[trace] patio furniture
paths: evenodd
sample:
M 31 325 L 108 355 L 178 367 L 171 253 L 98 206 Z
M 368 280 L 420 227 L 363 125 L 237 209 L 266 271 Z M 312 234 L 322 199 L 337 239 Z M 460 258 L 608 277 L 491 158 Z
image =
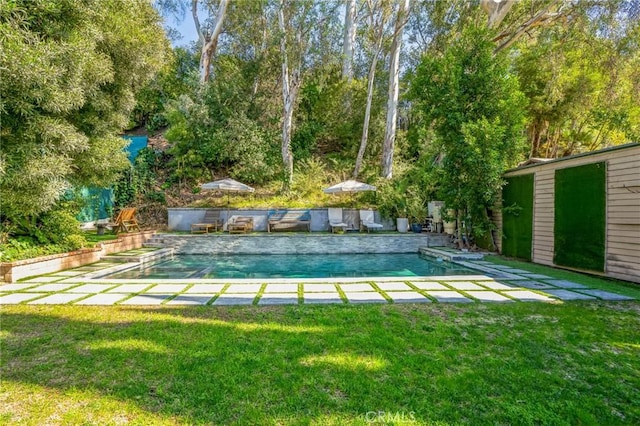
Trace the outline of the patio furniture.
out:
M 328 208 L 329 225 L 333 234 L 337 229 L 342 229 L 346 231 L 349 225 L 343 222 L 343 213 L 341 208 Z
M 141 230 L 139 226 L 135 217 L 136 208 L 123 208 L 119 213 L 114 222 L 110 224 L 112 227 L 114 233 L 124 232 L 128 233 L 134 231 L 140 232 Z
M 304 227 L 309 233 L 310 231 L 311 216 L 309 210 L 272 210 L 268 212 L 267 229 L 268 232 L 279 230 L 289 230 Z
M 233 216 L 227 225 L 228 234 L 247 233 L 253 231 L 253 217 Z
M 360 218 L 361 230 L 366 229 L 369 233 L 371 229 L 375 230 L 378 229 L 382 229 L 383 225 L 374 221 L 374 212 L 371 210 L 360 210 Z
M 222 228 L 223 221 L 220 217 L 220 210 L 216 209 L 207 209 L 204 217 L 203 221 L 199 223 L 195 223 L 191 224 L 191 233 L 209 233 L 211 229 L 215 232 Z

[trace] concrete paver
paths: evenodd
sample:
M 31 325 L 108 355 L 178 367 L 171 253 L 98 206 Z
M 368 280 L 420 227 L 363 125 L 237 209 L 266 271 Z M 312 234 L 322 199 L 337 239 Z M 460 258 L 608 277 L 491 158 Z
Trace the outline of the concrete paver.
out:
M 299 302 L 297 293 L 273 293 L 269 294 L 265 294 L 259 299 L 258 304 L 261 305 L 270 305 L 293 304 L 298 304 Z
M 303 284 L 303 290 L 306 292 L 335 292 L 337 287 L 333 284 L 321 284 L 309 283 L 307 284 Z
M 581 284 L 566 280 L 546 280 L 546 282 L 554 286 L 562 288 L 567 288 L 578 289 L 587 288 L 587 287 Z
M 204 305 L 215 296 L 212 294 L 185 294 L 187 293 L 179 295 L 165 304 L 170 305 Z
M 413 289 L 405 283 L 379 282 L 376 282 L 377 287 L 385 291 L 409 291 Z
M 21 284 L 4 284 L 0 285 L 0 290 L 3 291 L 17 291 L 26 290 L 26 289 L 35 287 L 37 284 L 33 283 L 23 284 L 19 283 Z
M 457 290 L 484 290 L 484 288 L 478 285 L 468 281 L 446 281 L 445 284 Z
M 231 284 L 227 290 L 226 289 L 225 293 L 257 293 L 260 289 L 262 285 L 260 284 Z
M 504 283 L 496 281 L 483 281 L 478 283 L 482 286 L 492 290 L 510 290 L 514 288 L 514 286 L 513 285 L 509 285 L 509 283 Z
M 473 302 L 472 300 L 455 291 L 427 291 L 426 293 L 431 296 L 435 298 L 439 302 L 452 303 L 468 303 Z
M 125 294 L 107 293 L 102 293 L 93 295 L 87 298 L 74 303 L 76 305 L 100 305 L 104 306 L 108 305 L 112 305 L 122 300 L 129 296 Z
M 224 293 L 217 298 L 213 303 L 213 305 L 251 305 L 257 294 L 242 293 L 244 294 L 236 294 Z
M 545 293 L 556 297 L 562 300 L 568 301 L 571 300 L 594 300 L 595 297 L 583 294 L 568 290 L 562 289 L 557 289 L 553 290 L 545 290 Z
M 25 280 L 24 281 L 24 282 L 35 283 L 44 283 L 55 282 L 62 279 L 62 277 L 56 276 L 40 276 L 38 277 L 29 278 Z
M 503 294 L 516 299 L 523 301 L 538 301 L 551 302 L 555 299 L 530 291 L 524 290 L 514 290 L 512 291 L 504 291 Z
M 391 292 L 387 292 L 387 295 L 392 299 L 394 303 L 431 303 L 431 300 L 425 296 L 415 291 L 393 291 Z
M 109 293 L 123 293 L 127 294 L 138 293 L 150 286 L 150 284 L 123 284 L 111 289 L 106 292 Z
M 412 281 L 411 284 L 417 288 L 419 289 L 426 290 L 445 290 L 443 291 L 449 290 L 449 288 L 442 284 L 436 282 L 428 281 L 421 282 L 417 281 Z
M 340 284 L 341 289 L 346 293 L 347 292 L 370 292 L 368 291 L 374 292 L 375 290 L 370 284 L 364 283 L 358 283 L 352 284 L 342 283 L 344 284 Z
M 558 288 L 549 284 L 532 280 L 515 280 L 510 283 L 517 286 L 530 289 L 539 290 L 551 289 Z
M 37 286 L 31 289 L 29 289 L 29 291 L 40 292 L 52 292 L 63 291 L 70 288 L 75 286 L 77 284 L 45 284 Z
M 580 292 L 588 295 L 595 296 L 604 300 L 608 300 L 612 301 L 617 300 L 617 301 L 624 300 L 635 300 L 634 298 L 623 295 L 602 290 L 592 289 L 588 289 L 582 290 L 581 288 Z
M 179 293 L 183 291 L 187 286 L 186 284 L 158 284 L 144 291 L 145 294 L 156 293 Z
M 73 301 L 89 295 L 90 294 L 70 293 L 57 293 L 52 295 L 29 302 L 27 303 L 31 305 L 38 304 L 66 304 Z
M 513 300 L 506 297 L 498 293 L 491 291 L 467 291 L 465 293 L 481 302 L 513 302 Z
M 193 286 L 186 290 L 186 294 L 198 293 L 202 294 L 209 293 L 217 293 L 221 292 L 224 287 L 224 284 L 194 284 Z
M 138 295 L 126 300 L 121 303 L 123 305 L 159 305 L 171 296 L 170 294 L 146 294 L 142 295 Z
M 66 290 L 67 293 L 100 293 L 108 290 L 115 285 L 112 284 L 86 284 Z
M 298 284 L 280 283 L 275 284 L 267 284 L 264 293 L 298 293 Z
M 28 300 L 47 295 L 44 293 L 14 293 L 0 296 L 0 304 L 18 304 Z
M 321 293 L 304 293 L 304 304 L 329 304 L 333 303 L 333 304 L 337 303 L 339 304 L 344 302 L 340 296 L 337 292 L 332 293 L 326 292 Z
M 379 293 L 375 292 L 370 292 L 348 291 L 350 292 L 344 291 L 349 303 L 387 303 L 389 302 Z

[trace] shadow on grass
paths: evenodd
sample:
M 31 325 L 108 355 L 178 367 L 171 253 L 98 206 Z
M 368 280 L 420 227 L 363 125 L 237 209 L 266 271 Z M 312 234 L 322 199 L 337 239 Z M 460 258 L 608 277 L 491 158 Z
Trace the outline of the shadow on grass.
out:
M 638 353 L 638 303 L 577 303 L 558 306 L 539 304 L 452 306 L 439 305 L 238 307 L 228 308 L 196 307 L 192 308 L 44 307 L 19 306 L 2 310 L 3 347 L 2 376 L 4 382 L 38 385 L 67 392 L 86 389 L 103 396 L 132 403 L 147 412 L 189 423 L 240 424 L 307 423 L 363 424 L 372 418 L 366 413 L 381 412 L 420 423 L 436 421 L 486 423 L 616 423 L 640 419 L 640 410 L 633 402 L 640 385 Z

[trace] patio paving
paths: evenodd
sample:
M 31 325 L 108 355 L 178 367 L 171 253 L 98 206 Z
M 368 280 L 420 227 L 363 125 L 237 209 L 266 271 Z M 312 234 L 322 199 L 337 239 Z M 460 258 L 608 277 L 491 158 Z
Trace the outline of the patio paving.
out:
M 431 300 L 425 296 L 417 292 L 413 291 L 396 291 L 392 292 L 387 292 L 388 297 L 392 299 L 394 303 L 431 303 Z
M 336 292 L 332 293 L 325 292 L 323 293 L 304 293 L 304 304 L 340 304 L 344 303 L 339 293 Z
M 472 300 L 455 291 L 427 291 L 427 294 L 435 298 L 438 302 L 449 303 L 468 303 L 473 302 Z
M 589 288 L 581 284 L 566 280 L 557 280 L 542 274 L 536 274 L 483 261 L 476 261 L 467 265 L 478 267 L 483 271 L 476 275 L 458 275 L 431 277 L 393 277 L 368 280 L 364 278 L 348 278 L 305 281 L 296 279 L 260 280 L 229 280 L 193 279 L 117 280 L 106 278 L 95 278 L 97 271 L 113 268 L 115 263 L 106 262 L 32 278 L 16 284 L 0 284 L 0 305 L 20 304 L 39 305 L 66 304 L 89 305 L 211 305 L 216 306 L 243 305 L 336 304 L 397 303 L 440 303 L 543 302 L 560 303 L 564 301 L 585 300 L 625 301 L 634 299 L 614 292 Z
M 204 305 L 213 298 L 212 294 L 205 295 L 201 294 L 181 294 L 165 304 L 170 305 Z
M 125 294 L 105 293 L 98 294 L 93 295 L 85 299 L 79 301 L 74 304 L 79 305 L 101 305 L 103 306 L 108 305 L 112 305 L 122 300 L 129 296 Z
M 576 300 L 595 300 L 596 298 L 592 296 L 587 295 L 569 290 L 561 289 L 555 290 L 548 290 L 544 292 L 556 297 L 561 300 L 567 301 Z

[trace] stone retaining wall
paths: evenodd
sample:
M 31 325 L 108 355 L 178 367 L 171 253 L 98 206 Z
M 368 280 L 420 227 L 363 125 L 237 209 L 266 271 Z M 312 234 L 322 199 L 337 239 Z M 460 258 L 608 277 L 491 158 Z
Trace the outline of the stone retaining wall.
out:
M 158 234 L 151 241 L 175 248 L 177 254 L 297 254 L 374 253 L 417 253 L 420 247 L 439 246 L 448 245 L 448 236 L 443 234 L 330 234 L 312 234 L 273 233 L 267 234 L 232 235 L 224 234 L 210 234 L 188 235 Z
M 207 209 L 195 208 L 168 208 L 168 231 L 190 231 L 192 223 L 202 223 Z M 226 224 L 228 218 L 235 216 L 248 216 L 253 218 L 254 228 L 255 231 L 267 231 L 267 218 L 269 209 L 232 209 L 227 211 L 226 209 L 220 209 L 220 216 L 224 223 Z M 328 214 L 328 210 L 326 209 L 309 209 L 311 220 L 311 232 L 325 232 L 329 230 Z M 343 222 L 347 223 L 353 229 L 359 229 L 359 211 L 356 209 L 343 209 Z M 388 231 L 395 230 L 395 222 L 390 220 L 386 220 L 381 217 L 378 211 L 374 211 L 374 218 L 377 223 L 383 224 L 383 230 Z M 305 209 L 287 209 L 292 211 L 307 210 Z
M 0 276 L 6 283 L 11 283 L 27 277 L 55 272 L 66 269 L 78 267 L 87 264 L 96 262 L 106 255 L 142 247 L 147 240 L 152 237 L 155 231 L 147 231 L 143 232 L 119 235 L 117 240 L 106 241 L 99 244 L 94 248 L 88 249 L 84 249 L 76 251 L 11 262 L 0 263 Z

